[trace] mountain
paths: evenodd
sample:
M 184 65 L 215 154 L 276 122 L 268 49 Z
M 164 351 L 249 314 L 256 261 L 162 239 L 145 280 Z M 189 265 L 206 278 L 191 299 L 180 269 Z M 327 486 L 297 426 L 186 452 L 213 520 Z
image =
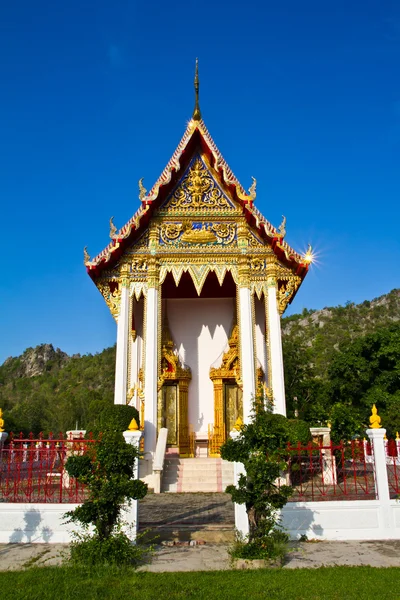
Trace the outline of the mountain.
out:
M 90 429 L 98 414 L 107 406 L 113 403 L 115 359 L 115 346 L 94 355 L 78 355 L 70 356 L 49 344 L 44 344 L 34 348 L 28 348 L 20 357 L 8 358 L 0 368 L 0 406 L 3 410 L 6 430 L 20 431 L 37 433 L 41 431 L 59 433 L 77 427 Z
M 400 321 L 400 289 L 396 289 L 371 301 L 367 300 L 360 304 L 348 303 L 344 306 L 331 307 L 320 310 L 305 310 L 300 314 L 296 314 L 282 319 L 282 338 L 285 364 L 290 359 L 290 355 L 304 353 L 314 371 L 314 375 L 323 379 L 327 376 L 328 368 L 334 356 L 341 346 L 357 338 Z M 290 392 L 291 383 L 289 380 L 286 385 Z

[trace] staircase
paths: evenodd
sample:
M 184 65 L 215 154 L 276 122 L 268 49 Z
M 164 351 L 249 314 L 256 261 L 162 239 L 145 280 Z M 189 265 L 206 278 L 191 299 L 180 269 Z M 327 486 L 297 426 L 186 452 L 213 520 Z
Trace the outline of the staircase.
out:
M 200 457 L 196 458 L 181 458 L 177 455 L 166 455 L 165 457 L 161 488 L 161 492 L 224 492 L 227 486 L 233 483 L 233 463 L 217 458 Z
M 159 543 L 165 541 L 171 543 L 182 543 L 187 546 L 191 541 L 201 543 L 231 543 L 234 539 L 234 507 L 228 494 L 218 493 L 162 493 L 158 494 L 149 494 L 143 499 L 139 501 L 138 519 L 139 523 L 139 530 L 145 540 Z M 187 459 L 192 461 L 197 459 Z

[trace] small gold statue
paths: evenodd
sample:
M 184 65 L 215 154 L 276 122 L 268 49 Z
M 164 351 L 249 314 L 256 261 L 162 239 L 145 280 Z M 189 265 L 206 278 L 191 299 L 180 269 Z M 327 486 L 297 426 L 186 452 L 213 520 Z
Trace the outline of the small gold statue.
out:
M 369 418 L 370 426 L 372 428 L 381 428 L 381 418 L 377 413 L 377 409 L 375 403 L 372 408 L 372 414 Z
M 3 414 L 3 412 L 1 408 L 0 410 L 0 432 L 4 432 L 5 431 L 4 428 L 4 419 L 2 418 Z

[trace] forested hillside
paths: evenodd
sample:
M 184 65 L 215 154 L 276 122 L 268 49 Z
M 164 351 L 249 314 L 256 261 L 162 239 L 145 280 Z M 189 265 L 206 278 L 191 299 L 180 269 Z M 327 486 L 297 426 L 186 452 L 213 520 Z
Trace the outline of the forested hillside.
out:
M 302 314 L 283 318 L 282 325 L 287 403 L 289 416 L 297 415 L 315 425 L 331 421 L 338 436 L 351 436 L 367 426 L 371 404 L 376 403 L 385 426 L 393 433 L 400 428 L 400 289 L 379 298 L 356 305 L 352 304 L 315 311 L 304 310 Z M 0 406 L 3 410 L 7 430 L 56 432 L 78 427 L 90 429 L 101 411 L 113 402 L 115 347 L 109 348 L 98 354 L 71 357 L 47 343 L 33 349 L 29 348 L 20 357 L 7 359 L 0 369 Z
M 299 416 L 311 422 L 323 424 L 328 420 L 338 427 L 337 421 L 353 421 L 352 429 L 358 423 L 367 424 L 371 405 L 375 402 L 386 426 L 391 430 L 400 428 L 400 290 L 397 289 L 372 301 L 366 301 L 358 305 L 351 304 L 315 311 L 305 311 L 300 315 L 294 315 L 283 319 L 282 325 L 286 394 L 289 414 L 293 415 L 297 409 Z
M 19 358 L 8 358 L 0 368 L 0 406 L 3 410 L 7 431 L 60 432 L 75 428 L 89 428 L 96 423 L 97 416 L 105 407 L 113 402 L 115 358 L 115 347 L 109 348 L 98 354 L 70 357 L 49 344 L 44 344 L 33 349 L 29 348 Z

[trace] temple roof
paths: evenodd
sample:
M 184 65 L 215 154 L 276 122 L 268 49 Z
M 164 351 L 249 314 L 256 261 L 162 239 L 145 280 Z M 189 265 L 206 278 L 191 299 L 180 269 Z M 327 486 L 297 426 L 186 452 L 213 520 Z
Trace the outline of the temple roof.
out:
M 284 240 L 284 227 L 277 229 L 268 221 L 254 205 L 255 195 L 255 181 L 247 192 L 243 188 L 222 156 L 201 118 L 200 112 L 196 113 L 198 99 L 196 96 L 196 105 L 195 112 L 186 129 L 183 136 L 171 158 L 162 173 L 148 193 L 139 181 L 141 205 L 129 221 L 118 231 L 112 232 L 112 238 L 107 247 L 94 258 L 85 260 L 85 265 L 90 276 L 94 279 L 100 275 L 103 270 L 111 268 L 121 256 L 126 248 L 143 233 L 155 210 L 160 207 L 179 180 L 194 154 L 200 148 L 208 156 L 214 175 L 222 187 L 229 189 L 231 195 L 241 208 L 246 220 L 271 247 L 278 258 L 298 275 L 303 278 L 307 272 L 310 262 L 302 255 L 293 250 Z

